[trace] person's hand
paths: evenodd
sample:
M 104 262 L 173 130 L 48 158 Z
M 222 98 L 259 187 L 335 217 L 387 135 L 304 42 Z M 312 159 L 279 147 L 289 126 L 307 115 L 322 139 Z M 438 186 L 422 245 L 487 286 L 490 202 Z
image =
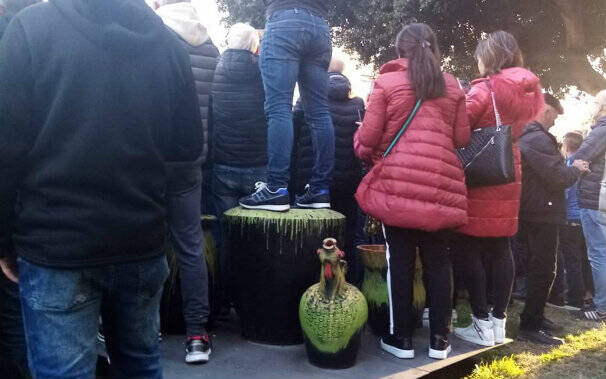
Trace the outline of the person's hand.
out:
M 15 283 L 18 283 L 18 274 L 17 263 L 15 257 L 10 255 L 0 259 L 0 267 L 8 279 Z
M 589 173 L 590 171 L 589 167 L 589 163 L 585 161 L 581 160 L 575 160 L 572 165 L 572 166 L 576 168 L 583 173 Z

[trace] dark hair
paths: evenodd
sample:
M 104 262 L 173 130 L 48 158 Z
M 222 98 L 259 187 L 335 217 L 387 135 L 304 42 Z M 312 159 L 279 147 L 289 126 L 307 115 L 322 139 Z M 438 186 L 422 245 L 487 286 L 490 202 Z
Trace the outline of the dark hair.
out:
M 445 95 L 446 89 L 446 83 L 440 65 L 441 58 L 436 35 L 430 27 L 425 24 L 415 23 L 404 27 L 397 36 L 396 41 L 396 48 L 399 56 L 408 59 L 409 65 L 409 76 L 418 99 L 431 99 L 440 97 Z
M 564 110 L 563 107 L 560 102 L 556 97 L 549 93 L 544 93 L 545 104 L 550 106 L 554 108 L 558 113 L 559 114 L 564 114 Z
M 575 132 L 568 132 L 563 138 L 563 144 L 567 151 L 570 152 L 576 152 L 580 147 L 583 141 L 583 135 L 579 133 Z
M 484 66 L 484 72 L 479 73 L 483 76 L 498 74 L 502 69 L 514 67 L 524 67 L 524 60 L 521 50 L 514 36 L 507 32 L 501 30 L 488 34 L 487 38 L 480 40 L 477 46 L 475 53 L 476 59 L 481 60 Z

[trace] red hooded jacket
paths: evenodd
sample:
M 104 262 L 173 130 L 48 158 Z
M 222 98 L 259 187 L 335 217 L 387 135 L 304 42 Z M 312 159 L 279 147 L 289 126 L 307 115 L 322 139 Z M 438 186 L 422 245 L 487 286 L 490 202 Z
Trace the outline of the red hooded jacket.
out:
M 514 146 L 514 158 L 516 179 L 514 183 L 496 186 L 474 188 L 468 189 L 468 212 L 469 220 L 468 224 L 458 230 L 463 234 L 480 237 L 507 237 L 512 236 L 518 231 L 518 214 L 520 205 L 521 187 L 521 156 L 516 142 Z M 523 68 L 516 67 L 503 70 L 498 74 L 490 77 L 491 84 L 495 95 L 498 110 L 501 116 L 503 124 L 511 125 L 513 139 L 517 142 L 526 124 L 536 118 L 544 106 L 544 100 L 539 78 L 531 72 Z M 487 78 L 481 78 L 472 83 L 472 88 L 467 96 L 467 112 L 472 129 L 495 126 L 496 122 Z
M 465 107 L 465 97 L 454 76 L 444 74 L 447 87 L 445 96 L 424 101 L 405 134 L 394 148 L 372 180 L 367 176 L 360 185 L 356 197 L 361 208 L 367 213 L 391 226 L 429 231 L 460 227 L 467 222 L 467 201 L 462 166 L 455 153 L 455 147 L 461 147 L 468 144 L 470 133 Z M 354 138 L 354 148 L 357 156 L 367 162 L 375 165 L 401 128 L 414 107 L 417 99 L 408 74 L 408 63 L 406 59 L 399 59 L 390 62 L 382 67 L 371 96 L 364 121 Z

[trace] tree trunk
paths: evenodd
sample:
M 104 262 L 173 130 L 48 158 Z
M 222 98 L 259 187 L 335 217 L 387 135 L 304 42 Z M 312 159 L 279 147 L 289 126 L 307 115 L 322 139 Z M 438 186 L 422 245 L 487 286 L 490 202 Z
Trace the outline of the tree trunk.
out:
M 572 79 L 577 83 L 580 89 L 594 95 L 601 90 L 606 89 L 606 78 L 602 75 L 593 69 L 588 60 L 588 50 L 586 44 L 586 32 L 583 20 L 583 13 L 586 8 L 584 4 L 586 0 L 554 0 L 563 20 L 566 31 L 566 47 L 567 53 L 564 60 Z

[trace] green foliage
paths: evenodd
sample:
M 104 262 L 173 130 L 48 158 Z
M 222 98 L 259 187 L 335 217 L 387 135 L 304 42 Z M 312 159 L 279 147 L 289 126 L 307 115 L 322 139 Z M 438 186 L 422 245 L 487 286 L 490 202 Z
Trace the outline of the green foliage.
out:
M 430 24 L 438 34 L 446 68 L 461 77 L 471 79 L 478 75 L 473 55 L 478 40 L 484 33 L 502 29 L 510 31 L 517 37 L 531 69 L 540 75 L 545 86 L 560 90 L 569 85 L 577 85 L 581 88 L 594 90 L 601 86 L 606 87 L 606 80 L 593 71 L 585 56 L 603 57 L 606 46 L 606 0 L 568 0 L 546 1 L 510 0 L 489 1 L 483 0 L 327 0 L 330 11 L 330 19 L 336 44 L 358 54 L 363 63 L 371 63 L 378 67 L 395 56 L 393 44 L 396 35 L 403 25 L 412 22 L 424 22 Z M 247 21 L 260 28 L 264 23 L 264 0 L 218 0 L 221 9 L 230 12 L 226 22 Z M 606 71 L 606 59 L 601 59 L 601 71 Z M 563 20 L 568 17 L 568 28 Z

